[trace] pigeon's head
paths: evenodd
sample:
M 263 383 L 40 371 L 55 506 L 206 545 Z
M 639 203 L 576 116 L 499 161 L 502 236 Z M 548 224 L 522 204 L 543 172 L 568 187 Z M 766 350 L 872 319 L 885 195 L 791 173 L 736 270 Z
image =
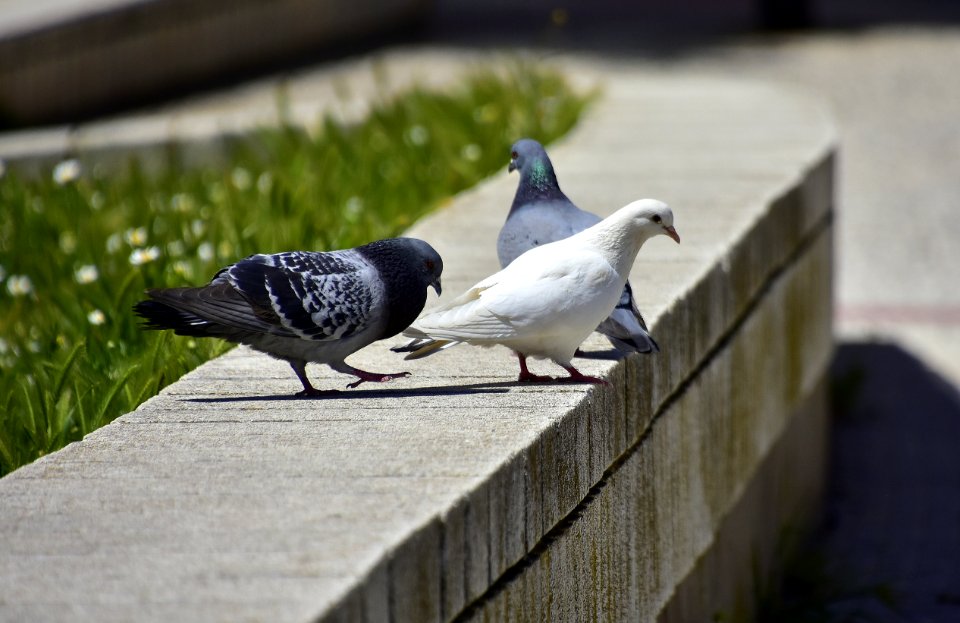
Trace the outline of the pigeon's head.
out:
M 680 243 L 680 237 L 673 225 L 674 220 L 672 211 L 666 203 L 653 199 L 643 199 L 632 202 L 617 212 L 630 222 L 632 227 L 639 231 L 645 240 L 657 235 L 665 235 Z
M 423 240 L 412 238 L 398 238 L 397 240 L 406 247 L 406 251 L 412 256 L 412 265 L 417 274 L 421 277 L 424 286 L 428 285 L 433 287 L 439 297 L 441 293 L 441 275 L 443 267 L 442 259 L 433 247 Z
M 511 147 L 511 158 L 508 168 L 509 173 L 515 170 L 520 170 L 521 175 L 532 168 L 538 166 L 545 168 L 551 168 L 551 164 L 544 148 L 540 143 L 532 139 L 525 138 L 518 141 Z

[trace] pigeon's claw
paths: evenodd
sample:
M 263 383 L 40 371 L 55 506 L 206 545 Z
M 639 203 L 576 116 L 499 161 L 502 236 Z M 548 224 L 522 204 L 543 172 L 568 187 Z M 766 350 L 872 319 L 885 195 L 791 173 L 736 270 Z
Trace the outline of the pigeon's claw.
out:
M 410 376 L 410 372 L 405 371 L 397 373 L 376 373 L 368 372 L 357 369 L 353 369 L 350 373 L 358 377 L 358 380 L 347 385 L 348 388 L 355 388 L 364 382 L 385 382 L 404 377 Z

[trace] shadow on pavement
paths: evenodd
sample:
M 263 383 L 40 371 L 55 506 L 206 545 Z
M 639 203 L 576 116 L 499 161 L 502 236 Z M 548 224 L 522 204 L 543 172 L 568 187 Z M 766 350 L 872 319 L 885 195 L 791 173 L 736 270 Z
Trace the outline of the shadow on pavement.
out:
M 849 587 L 844 598 L 827 605 L 828 620 L 960 622 L 960 391 L 910 353 L 896 345 L 877 343 L 840 343 L 831 371 L 834 408 L 832 452 L 824 521 L 818 541 L 830 576 Z M 889 605 L 877 595 L 889 595 Z

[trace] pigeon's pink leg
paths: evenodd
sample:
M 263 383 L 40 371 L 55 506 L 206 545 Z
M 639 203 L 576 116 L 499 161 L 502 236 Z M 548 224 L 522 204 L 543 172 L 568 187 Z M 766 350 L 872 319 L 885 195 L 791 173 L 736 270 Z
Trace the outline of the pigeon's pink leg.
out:
M 518 382 L 547 382 L 555 380 L 553 377 L 537 375 L 530 372 L 527 367 L 526 362 L 527 356 L 521 353 L 515 352 L 519 360 L 520 369 L 520 373 L 518 378 Z
M 296 397 L 318 397 L 335 395 L 341 393 L 337 390 L 319 390 L 313 387 L 307 376 L 305 366 L 307 362 L 301 361 L 290 361 L 289 363 L 297 375 L 303 386 L 303 390 L 295 394 Z
M 348 388 L 355 388 L 364 382 L 385 382 L 404 377 L 410 376 L 410 372 L 388 373 L 380 373 L 368 372 L 351 367 L 344 364 L 345 368 L 337 370 L 357 376 L 360 379 L 347 385 Z
M 596 377 L 584 375 L 571 365 L 563 366 L 571 376 L 557 379 L 562 382 L 577 383 L 589 383 L 610 386 L 609 382 L 603 379 Z

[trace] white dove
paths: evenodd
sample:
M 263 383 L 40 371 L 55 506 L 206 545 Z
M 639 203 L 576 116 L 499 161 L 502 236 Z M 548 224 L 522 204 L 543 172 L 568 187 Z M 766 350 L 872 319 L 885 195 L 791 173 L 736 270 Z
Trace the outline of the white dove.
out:
M 638 251 L 646 240 L 661 233 L 679 242 L 679 236 L 674 228 L 672 211 L 665 203 L 652 199 L 642 199 L 629 204 L 595 225 L 567 238 L 530 249 L 499 272 L 479 282 L 457 298 L 425 314 L 402 333 L 415 340 L 394 350 L 411 353 L 405 359 L 419 358 L 460 343 L 487 346 L 501 344 L 516 351 L 520 366 L 519 381 L 535 382 L 556 380 L 605 384 L 604 380 L 582 374 L 570 362 L 582 342 L 612 310 L 619 300 Z M 527 357 L 548 358 L 567 370 L 570 376 L 559 379 L 532 374 L 525 365 Z

